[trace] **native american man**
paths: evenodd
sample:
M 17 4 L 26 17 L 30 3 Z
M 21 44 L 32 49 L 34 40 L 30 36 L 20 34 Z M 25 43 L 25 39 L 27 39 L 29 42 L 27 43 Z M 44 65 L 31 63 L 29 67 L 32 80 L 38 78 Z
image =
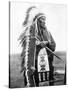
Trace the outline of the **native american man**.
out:
M 44 41 L 48 41 L 48 43 L 46 45 L 47 47 L 53 51 L 55 51 L 55 49 L 56 45 L 54 40 L 51 34 L 47 29 L 46 25 L 45 24 L 46 18 L 44 14 L 43 13 L 39 13 L 35 14 L 35 16 L 31 19 L 33 19 L 31 24 L 29 24 L 30 22 L 28 19 L 31 14 L 30 15 L 30 11 L 33 9 L 31 8 L 35 8 L 36 7 L 32 7 L 27 10 L 27 15 L 25 20 L 23 24 L 25 26 L 27 26 L 25 31 L 20 37 L 20 38 L 25 35 L 25 33 L 29 26 L 31 26 L 31 29 L 35 29 L 35 25 L 32 23 L 35 22 L 36 19 L 37 28 L 38 30 L 39 31 L 37 36 L 39 36 L 42 42 L 44 39 Z M 36 61 L 35 67 L 32 67 L 32 68 L 34 71 L 33 75 L 34 73 L 35 82 L 36 86 L 39 86 L 39 83 L 37 71 L 37 57 L 40 49 L 46 46 L 45 45 L 46 44 L 42 43 L 37 45 L 36 46 L 36 50 L 37 48 L 36 53 L 36 57 L 35 61 L 36 59 L 35 63 Z M 54 70 L 52 62 L 53 64 L 53 54 L 47 50 L 48 57 L 49 63 L 50 72 L 49 76 L 49 80 L 53 80 L 53 72 Z M 23 46 L 23 51 L 21 55 L 22 57 L 23 55 L 22 62 L 22 67 L 24 67 L 25 60 L 24 59 L 24 50 L 25 42 Z M 24 70 L 24 74 L 25 78 L 24 77 L 25 87 L 27 84 L 25 73 L 25 69 L 24 69 L 22 69 L 22 72 Z M 50 85 L 53 85 L 53 83 L 50 83 Z M 30 77 L 29 75 L 28 77 Z M 31 77 L 30 79 L 32 79 Z

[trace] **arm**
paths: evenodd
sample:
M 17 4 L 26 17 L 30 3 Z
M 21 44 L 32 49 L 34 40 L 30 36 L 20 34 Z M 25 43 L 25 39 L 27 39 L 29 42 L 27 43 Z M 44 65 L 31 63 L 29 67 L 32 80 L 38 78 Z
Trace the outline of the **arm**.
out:
M 45 47 L 46 46 L 52 50 L 53 51 L 55 51 L 56 44 L 51 34 L 50 33 L 49 31 L 48 37 L 49 37 L 46 41 L 46 34 L 44 32 L 45 37 L 44 38 L 44 43 L 42 40 L 40 44 L 40 40 L 37 45 L 42 46 L 40 47 Z
M 55 51 L 56 44 L 50 32 L 49 31 L 50 40 L 48 42 L 47 47 L 48 47 L 53 51 Z

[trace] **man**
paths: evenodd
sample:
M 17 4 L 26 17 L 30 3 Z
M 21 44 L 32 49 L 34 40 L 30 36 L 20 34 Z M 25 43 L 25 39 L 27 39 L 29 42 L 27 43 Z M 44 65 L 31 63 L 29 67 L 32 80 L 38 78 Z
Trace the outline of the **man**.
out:
M 48 41 L 48 43 L 46 44 L 45 43 L 41 43 L 41 44 L 37 45 L 37 51 L 36 51 L 36 54 L 38 56 L 39 51 L 43 47 L 44 48 L 46 45 L 49 49 L 51 49 L 52 51 L 55 51 L 55 47 L 56 47 L 56 45 L 55 42 L 51 34 L 50 33 L 49 31 L 48 32 L 46 26 L 45 26 L 45 20 L 46 20 L 46 17 L 43 14 L 40 14 L 40 13 L 35 16 L 37 17 L 38 19 L 37 19 L 37 26 L 38 26 L 38 29 L 40 31 L 40 33 L 38 33 L 38 36 L 41 37 L 41 41 Z M 49 67 L 50 68 L 49 80 L 53 80 L 53 71 L 54 71 L 54 68 L 53 68 L 53 54 L 49 50 L 47 50 L 47 53 L 48 53 Z M 37 83 L 36 83 L 38 87 L 38 77 L 36 81 Z M 35 76 L 36 76 L 35 78 L 37 77 L 37 71 L 36 71 Z M 53 82 L 50 82 L 50 84 L 49 85 L 53 85 Z M 36 65 L 36 68 L 37 68 L 37 65 Z M 39 18 L 38 17 L 39 17 Z M 40 35 L 41 34 L 41 35 Z M 36 70 L 37 70 L 37 69 Z
M 40 39 L 41 43 L 41 44 L 36 45 L 36 53 L 35 60 L 36 58 L 35 63 L 35 67 L 32 67 L 32 69 L 34 72 L 34 77 L 36 86 L 39 86 L 39 81 L 37 67 L 37 57 L 40 50 L 41 49 L 45 47 L 46 46 L 53 51 L 55 51 L 55 47 L 56 45 L 54 40 L 52 36 L 49 31 L 48 32 L 45 24 L 45 22 L 46 18 L 44 14 L 42 13 L 37 13 L 39 12 L 35 13 L 31 13 L 34 14 L 32 15 L 30 13 L 30 11 L 34 8 L 36 7 L 30 7 L 27 11 L 27 15 L 25 20 L 23 24 L 23 25 L 29 27 L 29 26 L 33 27 L 31 28 L 32 30 L 34 26 L 34 30 L 37 29 L 37 31 L 36 36 Z M 53 70 L 54 72 L 53 67 L 53 63 L 52 65 L 53 61 L 53 57 L 52 53 L 48 50 L 47 51 L 49 63 L 50 72 L 49 76 L 49 80 L 53 80 Z M 26 78 L 26 76 L 24 79 L 25 85 L 27 85 Z M 22 66 L 24 66 L 23 62 L 24 63 L 25 62 L 23 57 L 22 62 Z M 30 14 L 31 15 L 33 18 L 32 17 L 30 22 Z M 45 45 L 44 41 L 48 41 L 47 42 Z M 24 56 L 23 51 L 21 56 Z M 53 85 L 53 83 L 50 83 L 50 85 Z M 25 35 L 24 33 L 22 36 Z M 25 47 L 25 42 L 24 45 Z M 34 24 L 35 22 L 35 26 Z M 25 76 L 25 72 L 24 75 Z M 28 77 L 30 77 L 29 75 Z

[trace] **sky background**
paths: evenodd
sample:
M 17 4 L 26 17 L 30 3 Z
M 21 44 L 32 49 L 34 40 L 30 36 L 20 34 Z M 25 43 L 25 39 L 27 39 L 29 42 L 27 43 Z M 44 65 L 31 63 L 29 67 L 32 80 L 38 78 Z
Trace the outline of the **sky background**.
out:
M 23 31 L 24 30 L 22 24 L 24 20 L 25 16 L 25 13 L 28 8 L 32 6 L 36 6 L 38 7 L 40 11 L 44 12 L 46 16 L 46 24 L 47 28 L 51 33 L 56 43 L 56 51 L 66 51 L 66 38 L 67 40 L 66 36 L 67 32 L 67 28 L 66 28 L 67 26 L 66 19 L 67 21 L 66 14 L 67 16 L 66 11 L 66 5 L 62 4 L 55 4 L 39 3 L 31 3 L 15 2 L 11 2 L 10 11 L 10 53 L 13 54 L 21 53 L 22 49 L 20 44 L 19 43 L 18 39 L 20 35 Z

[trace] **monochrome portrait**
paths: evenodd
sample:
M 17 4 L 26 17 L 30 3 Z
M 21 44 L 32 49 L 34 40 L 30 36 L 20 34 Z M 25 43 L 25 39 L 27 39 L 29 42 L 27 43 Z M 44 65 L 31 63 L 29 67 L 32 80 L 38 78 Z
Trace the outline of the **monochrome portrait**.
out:
M 49 86 L 66 85 L 66 35 L 67 31 L 66 24 L 67 26 L 66 19 L 66 10 L 67 6 L 64 4 L 60 4 L 44 3 L 36 2 L 38 3 L 26 2 L 22 2 L 18 1 L 18 2 L 11 1 L 10 3 L 9 1 L 9 19 L 10 25 L 9 29 L 10 35 L 9 34 L 10 40 L 10 49 L 9 56 L 10 54 L 9 63 L 9 88 L 23 88 L 34 87 Z

